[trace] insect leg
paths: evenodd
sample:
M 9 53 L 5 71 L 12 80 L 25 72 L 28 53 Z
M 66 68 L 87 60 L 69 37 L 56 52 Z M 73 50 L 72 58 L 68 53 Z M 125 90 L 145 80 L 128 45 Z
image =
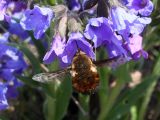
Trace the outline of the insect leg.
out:
M 87 116 L 88 114 L 82 107 L 77 99 L 72 95 L 71 97 L 74 102 L 77 106 L 84 116 Z

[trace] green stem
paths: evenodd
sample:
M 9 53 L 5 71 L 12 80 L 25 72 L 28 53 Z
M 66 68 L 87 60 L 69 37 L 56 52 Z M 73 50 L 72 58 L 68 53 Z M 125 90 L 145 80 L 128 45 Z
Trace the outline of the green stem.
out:
M 106 104 L 103 110 L 101 110 L 101 113 L 99 117 L 99 120 L 104 120 L 107 116 L 109 112 L 113 106 L 116 100 L 116 99 L 118 96 L 124 84 L 123 80 L 119 80 L 121 79 L 117 80 L 117 84 L 116 85 L 113 89 L 108 99 L 107 100 Z
M 137 106 L 133 105 L 130 110 L 131 116 L 131 120 L 137 120 Z
M 56 104 L 55 99 L 54 99 L 51 97 L 47 95 L 46 100 L 44 104 L 44 112 L 46 119 L 47 120 L 53 120 L 54 119 L 56 115 L 55 116 L 56 110 L 56 106 L 55 108 Z
M 154 80 L 150 86 L 149 87 L 146 93 L 146 97 L 145 95 L 144 100 L 140 109 L 139 116 L 138 115 L 138 120 L 143 120 L 146 112 L 147 107 L 151 97 L 152 93 L 154 90 L 155 86 L 157 82 L 157 80 Z
M 79 115 L 79 120 L 89 120 L 89 96 L 84 96 L 86 95 L 79 94 L 79 99 L 80 103 L 79 110 L 80 110 Z
M 55 5 L 57 2 L 57 0 L 48 0 L 48 3 L 51 5 Z

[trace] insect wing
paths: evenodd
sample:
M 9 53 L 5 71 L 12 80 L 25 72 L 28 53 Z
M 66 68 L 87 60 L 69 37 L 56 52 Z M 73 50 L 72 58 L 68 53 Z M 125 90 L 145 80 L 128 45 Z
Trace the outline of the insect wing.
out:
M 119 56 L 118 56 L 111 58 L 98 61 L 93 61 L 94 64 L 98 67 L 108 66 L 109 67 L 114 68 L 118 67 L 118 66 L 123 64 L 126 63 L 127 59 L 126 60 L 125 56 L 121 55 Z
M 114 64 L 118 62 L 121 57 L 122 56 L 117 56 L 117 57 L 106 59 L 98 61 L 93 61 L 94 64 L 98 67 L 106 66 L 110 66 L 110 67 Z
M 62 78 L 68 73 L 69 73 L 69 70 L 67 69 L 63 69 L 65 70 L 60 70 L 55 72 L 45 73 L 40 73 L 33 76 L 32 79 L 39 82 L 44 83 L 52 81 L 57 78 L 57 79 L 61 79 Z

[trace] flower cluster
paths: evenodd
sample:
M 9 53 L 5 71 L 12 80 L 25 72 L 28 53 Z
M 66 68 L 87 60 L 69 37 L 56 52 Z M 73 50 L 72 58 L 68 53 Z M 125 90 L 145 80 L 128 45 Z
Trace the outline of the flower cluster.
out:
M 23 85 L 23 83 L 19 81 L 16 75 L 21 75 L 23 72 L 27 67 L 27 65 L 23 57 L 23 53 L 18 50 L 17 48 L 9 46 L 8 44 L 10 43 L 10 36 L 16 35 L 18 38 L 23 40 L 29 37 L 27 32 L 23 29 L 22 28 L 18 21 L 20 19 L 22 12 L 22 11 L 26 9 L 26 4 L 23 2 L 22 1 L 0 0 L 0 21 L 4 24 L 0 24 L 0 69 L 0 110 L 3 110 L 9 107 L 9 100 L 17 97 L 18 93 L 18 92 L 17 88 Z
M 0 109 L 5 109 L 9 106 L 8 105 L 7 99 L 14 98 L 18 95 L 17 87 L 21 86 L 22 84 L 16 77 L 15 75 L 20 75 L 25 70 L 27 66 L 23 58 L 23 54 L 17 49 L 13 47 L 9 46 L 6 44 L 8 41 L 8 33 L 6 33 L 1 37 L 0 38 Z
M 20 23 L 23 28 L 23 29 L 28 30 L 32 30 L 34 31 L 34 35 L 36 39 L 38 39 L 42 38 L 42 37 L 47 29 L 50 25 L 50 23 L 53 17 L 53 13 L 51 9 L 47 8 L 41 8 L 37 6 L 36 7 L 35 5 L 33 10 L 26 10 L 24 14 L 23 18 L 22 18 Z
M 64 0 L 62 5 L 56 5 L 49 8 L 49 7 L 40 6 L 36 5 L 30 8 L 27 8 L 27 4 L 19 0 L 0 0 L 0 22 L 5 22 L 6 28 L 2 24 L 0 27 L 0 32 L 4 34 L 0 38 L 0 109 L 4 109 L 8 107 L 7 98 L 14 97 L 18 94 L 16 88 L 22 85 L 15 76 L 17 74 L 22 74 L 24 70 L 27 66 L 24 60 L 21 52 L 17 49 L 13 47 L 7 45 L 9 42 L 9 35 L 15 35 L 21 40 L 31 39 L 33 38 L 42 40 L 42 38 L 47 40 L 49 39 L 53 40 L 50 47 L 48 51 L 45 55 L 43 59 L 44 63 L 48 64 L 52 62 L 56 59 L 58 59 L 63 67 L 70 65 L 74 57 L 78 51 L 83 51 L 89 57 L 93 60 L 96 60 L 96 55 L 99 47 L 103 47 L 106 51 L 107 57 L 110 58 L 117 58 L 119 55 L 122 59 L 122 61 L 117 61 L 117 65 L 126 62 L 130 60 L 137 60 L 141 57 L 148 58 L 148 53 L 142 48 L 143 32 L 146 26 L 152 22 L 150 16 L 153 10 L 153 3 L 149 0 L 82 0 Z M 30 33 L 33 32 L 33 36 L 30 37 Z M 5 31 L 7 28 L 7 32 Z
M 143 50 L 142 45 L 142 39 L 143 41 L 142 33 L 146 25 L 150 23 L 151 19 L 149 16 L 153 9 L 153 3 L 149 0 L 122 0 L 116 4 L 113 0 L 109 2 L 110 6 L 108 13 L 108 17 L 104 16 L 89 19 L 83 34 L 77 27 L 79 21 L 76 19 L 72 22 L 74 27 L 70 28 L 69 24 L 70 19 L 73 19 L 72 15 L 72 11 L 76 12 L 80 11 L 84 12 L 81 9 L 85 7 L 80 8 L 80 3 L 76 0 L 71 1 L 65 1 L 71 11 L 70 13 L 64 11 L 59 9 L 64 12 L 59 19 L 60 23 L 56 23 L 58 27 L 55 29 L 56 33 L 53 39 L 50 50 L 46 54 L 44 57 L 44 63 L 50 63 L 57 58 L 59 59 L 61 63 L 70 64 L 74 56 L 78 50 L 85 52 L 90 58 L 95 59 L 95 54 L 93 51 L 94 47 L 95 49 L 102 46 L 106 49 L 109 59 L 118 56 L 123 56 L 123 61 L 127 61 L 132 59 L 137 60 L 142 56 L 146 59 L 148 56 L 147 52 Z M 33 30 L 35 38 L 39 39 L 45 32 L 48 27 L 49 27 L 52 20 L 56 19 L 53 14 L 57 15 L 57 13 L 48 8 L 41 8 L 36 6 L 31 10 L 27 10 L 25 13 L 25 17 L 21 19 L 21 24 L 24 29 L 29 30 Z M 66 28 L 70 29 L 69 30 L 68 36 L 66 36 Z M 94 44 L 94 46 L 91 45 L 89 41 L 92 41 Z M 85 0 L 82 4 L 85 5 Z M 63 27 L 60 29 L 58 28 Z
M 86 41 L 89 40 L 93 41 L 94 45 L 93 47 L 96 48 L 103 46 L 106 50 L 108 54 L 108 57 L 111 58 L 118 56 L 123 56 L 123 60 L 126 61 L 132 60 L 137 60 L 142 56 L 145 58 L 149 57 L 147 52 L 143 50 L 142 43 L 143 38 L 142 35 L 144 29 L 150 22 L 151 24 L 151 19 L 149 16 L 153 10 L 153 5 L 151 1 L 149 0 L 140 1 L 132 0 L 121 0 L 118 4 L 111 1 L 110 2 L 109 14 L 108 17 L 102 17 L 104 16 L 89 19 L 85 29 L 84 31 L 84 35 L 83 35 L 79 32 L 71 30 L 68 38 L 66 41 L 66 38 L 61 38 L 58 34 L 58 38 L 55 34 L 54 39 L 51 48 L 51 50 L 47 52 L 44 58 L 44 62 L 47 63 L 51 63 L 51 62 L 55 57 L 59 58 L 61 62 L 66 63 L 71 63 L 73 57 L 77 51 L 79 49 L 85 52 L 90 58 L 94 59 L 94 54 L 92 46 Z M 77 6 L 77 4 L 72 4 L 72 7 Z M 73 41 L 73 37 L 74 35 L 74 39 Z
M 140 58 L 141 54 L 144 58 L 147 58 L 147 52 L 144 51 L 142 47 L 142 37 L 141 35 L 146 25 L 150 23 L 152 18 L 146 17 L 151 14 L 151 12 L 153 9 L 153 5 L 150 0 L 145 0 L 146 4 L 144 6 L 144 3 L 140 2 L 137 3 L 136 0 L 131 0 L 126 3 L 124 7 L 126 7 L 125 9 L 119 6 L 113 5 L 111 7 L 109 13 L 109 17 L 107 18 L 102 17 L 89 19 L 89 22 L 86 27 L 85 32 L 85 36 L 89 39 L 93 41 L 96 47 L 103 45 L 106 47 L 109 57 L 113 57 L 119 55 L 123 55 L 128 59 L 126 60 L 134 59 L 136 60 Z M 120 3 L 123 4 L 124 2 Z M 137 9 L 139 10 L 134 10 Z
M 0 3 L 0 21 L 5 21 L 5 24 L 8 26 L 7 29 L 10 34 L 18 36 L 21 40 L 24 40 L 28 38 L 29 36 L 27 32 L 23 29 L 19 22 L 19 21 L 21 18 L 23 14 L 23 12 L 27 7 L 26 3 L 18 0 L 19 1 L 15 0 L 16 1 L 10 0 L 1 0 Z
M 10 21 L 12 14 L 19 12 L 25 9 L 27 8 L 25 7 L 27 7 L 25 3 L 19 0 L 0 0 L 0 21 L 4 20 L 9 21 Z

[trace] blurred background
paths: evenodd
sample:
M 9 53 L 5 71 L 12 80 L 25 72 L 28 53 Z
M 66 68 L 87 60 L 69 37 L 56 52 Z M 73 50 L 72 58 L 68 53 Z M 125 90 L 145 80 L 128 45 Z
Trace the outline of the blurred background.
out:
M 28 46 L 26 42 L 20 42 L 16 41 L 18 36 L 13 35 L 11 41 L 14 40 L 14 44 L 11 44 L 11 46 L 15 46 L 23 52 L 27 61 L 29 65 L 27 69 L 24 73 L 26 77 L 22 76 L 17 76 L 24 84 L 23 86 L 18 88 L 18 96 L 8 101 L 10 106 L 5 110 L 0 110 L 0 120 L 160 120 L 160 23 L 160 1 L 156 0 L 153 0 L 154 6 L 154 10 L 151 16 L 152 20 L 152 23 L 146 27 L 143 33 L 143 48 L 147 51 L 149 55 L 148 59 L 143 58 L 137 61 L 131 61 L 113 70 L 106 66 L 97 69 L 100 75 L 100 85 L 97 91 L 90 95 L 85 95 L 76 92 L 72 89 L 72 85 L 70 76 L 66 75 L 63 80 L 59 81 L 54 81 L 50 83 L 46 84 L 39 83 L 31 79 L 33 75 L 44 71 L 45 67 L 42 63 L 42 59 L 46 51 L 44 46 L 43 41 L 38 41 L 33 38 L 33 33 L 29 33 L 32 38 L 32 44 Z M 57 61 L 46 66 L 51 72 L 58 69 Z M 2 21 L 1 20 L 0 25 L 1 26 L 0 31 L 2 33 L 7 30 L 8 24 Z M 105 58 L 103 49 L 100 49 L 97 55 L 97 58 Z M 48 0 L 42 3 L 54 5 L 55 1 L 53 0 Z M 47 34 L 50 35 L 50 31 L 47 31 Z M 50 40 L 47 41 L 50 43 Z

